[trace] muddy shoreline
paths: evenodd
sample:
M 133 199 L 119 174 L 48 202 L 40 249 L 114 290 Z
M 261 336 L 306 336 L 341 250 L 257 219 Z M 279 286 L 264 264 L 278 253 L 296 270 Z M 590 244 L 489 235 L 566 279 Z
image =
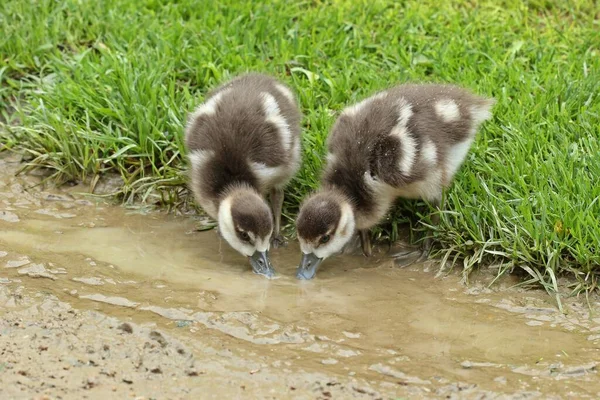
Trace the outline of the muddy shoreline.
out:
M 195 218 L 129 210 L 77 194 L 81 187 L 58 189 L 40 186 L 38 177 L 13 175 L 18 165 L 2 156 L 0 166 L 0 398 L 227 398 L 364 398 L 369 399 L 428 398 L 526 399 L 541 398 L 599 398 L 598 366 L 600 358 L 600 300 L 564 299 L 566 314 L 562 315 L 546 292 L 508 288 L 513 282 L 506 280 L 488 290 L 489 277 L 484 272 L 466 287 L 454 273 L 435 279 L 436 265 L 428 264 L 399 269 L 382 255 L 368 261 L 359 256 L 344 256 L 323 266 L 316 281 L 298 282 L 293 273 L 298 255 L 296 244 L 272 253 L 280 277 L 270 281 L 251 273 L 246 263 L 212 231 L 197 232 Z

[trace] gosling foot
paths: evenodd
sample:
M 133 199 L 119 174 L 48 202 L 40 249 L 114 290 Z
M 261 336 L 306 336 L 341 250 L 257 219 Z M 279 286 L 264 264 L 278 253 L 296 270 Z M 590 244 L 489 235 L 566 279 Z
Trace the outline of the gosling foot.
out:
M 288 243 L 287 239 L 282 235 L 280 233 L 279 235 L 275 235 L 271 240 L 271 245 L 275 248 L 283 248 L 287 247 Z

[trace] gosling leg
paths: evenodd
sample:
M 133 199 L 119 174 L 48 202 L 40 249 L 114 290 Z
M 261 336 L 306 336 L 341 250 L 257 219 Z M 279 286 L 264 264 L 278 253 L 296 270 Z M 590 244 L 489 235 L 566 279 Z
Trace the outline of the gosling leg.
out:
M 372 248 L 370 232 L 368 229 L 362 229 L 364 230 L 359 230 L 359 232 L 363 254 L 367 257 L 371 257 L 372 253 Z
M 274 220 L 274 230 L 272 240 L 272 244 L 274 248 L 286 247 L 287 241 L 280 231 L 281 227 L 281 219 L 282 209 L 284 198 L 284 193 L 282 188 L 273 188 L 270 193 L 270 199 Z
M 434 231 L 430 230 L 425 238 L 421 247 L 414 247 L 404 251 L 402 251 L 392 255 L 395 260 L 396 265 L 404 267 L 420 262 L 423 262 L 427 260 L 431 251 L 433 242 L 432 235 Z M 431 219 L 432 225 L 437 226 L 440 220 L 439 213 L 441 210 L 441 194 L 438 198 L 430 200 L 430 204 L 436 208 L 437 213 L 433 215 Z

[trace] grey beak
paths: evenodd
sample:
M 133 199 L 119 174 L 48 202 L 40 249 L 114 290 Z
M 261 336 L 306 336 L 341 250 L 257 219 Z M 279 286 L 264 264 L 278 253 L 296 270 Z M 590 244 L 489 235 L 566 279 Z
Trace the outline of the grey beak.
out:
M 256 251 L 253 255 L 248 258 L 252 267 L 254 273 L 270 278 L 275 274 L 275 272 L 270 261 L 267 250 L 264 252 Z
M 316 274 L 318 268 L 323 259 L 318 257 L 313 253 L 307 254 L 303 253 L 301 261 L 299 266 L 297 270 L 297 279 L 309 280 L 313 278 Z

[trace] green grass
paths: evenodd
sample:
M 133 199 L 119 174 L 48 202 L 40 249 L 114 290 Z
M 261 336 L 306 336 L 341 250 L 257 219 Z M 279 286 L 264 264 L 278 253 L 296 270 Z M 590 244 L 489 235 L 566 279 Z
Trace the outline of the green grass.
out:
M 5 148 L 26 152 L 30 165 L 50 168 L 58 180 L 89 179 L 92 183 L 105 172 L 118 172 L 123 178 L 123 198 L 152 200 L 157 192 L 165 205 L 176 205 L 189 197 L 185 189 L 185 163 L 182 133 L 185 116 L 211 87 L 244 71 L 264 71 L 282 78 L 297 91 L 304 113 L 304 167 L 287 191 L 286 216 L 293 218 L 300 200 L 317 185 L 327 132 L 341 108 L 375 91 L 406 80 L 456 83 L 497 99 L 494 119 L 485 125 L 446 200 L 447 210 L 435 235 L 447 260 L 462 260 L 466 273 L 479 263 L 495 266 L 500 274 L 512 270 L 522 270 L 530 277 L 525 283 L 538 282 L 549 290 L 557 289 L 557 278 L 565 273 L 575 278 L 573 292 L 596 288 L 600 265 L 600 25 L 597 2 L 584 0 L 490 1 L 441 2 L 437 1 L 275 1 L 265 4 L 250 1 L 114 0 L 100 2 L 67 0 L 7 0 L 0 2 L 0 109 L 6 121 L 2 138 Z M 384 228 L 391 237 L 414 206 L 407 201 Z

